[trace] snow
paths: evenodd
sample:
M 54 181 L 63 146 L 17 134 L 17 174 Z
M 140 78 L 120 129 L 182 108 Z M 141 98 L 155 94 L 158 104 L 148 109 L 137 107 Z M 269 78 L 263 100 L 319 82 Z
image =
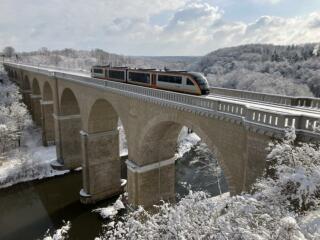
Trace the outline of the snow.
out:
M 200 138 L 196 133 L 188 133 L 188 129 L 187 127 L 183 127 L 180 134 L 178 138 L 178 157 L 182 157 L 186 152 L 190 151 L 191 148 L 202 140 Z
M 64 240 L 68 239 L 68 233 L 71 227 L 71 225 L 70 221 L 69 221 L 65 223 L 61 228 L 56 230 L 54 234 L 51 236 L 49 233 L 49 229 L 43 239 L 44 240 Z
M 127 156 L 128 154 L 127 142 L 125 132 L 122 124 L 120 120 L 119 120 L 118 124 L 119 136 L 120 148 L 119 146 L 120 150 L 120 156 Z
M 84 189 L 81 189 L 79 193 L 80 196 L 85 197 L 91 197 L 91 195 L 86 193 Z
M 94 212 L 98 212 L 101 216 L 102 218 L 107 219 L 113 219 L 118 213 L 121 209 L 125 209 L 125 207 L 121 199 L 122 199 L 122 195 L 120 195 L 120 196 L 113 205 L 103 208 L 99 208 L 92 211 Z
M 125 179 L 121 179 L 121 187 L 122 187 L 126 186 L 127 182 L 127 180 Z
M 317 210 L 309 212 L 306 216 L 302 217 L 300 221 L 301 223 L 301 229 L 305 236 L 310 239 L 320 239 L 320 209 L 317 209 Z
M 3 188 L 11 186 L 20 182 L 24 182 L 32 180 L 45 178 L 64 174 L 69 172 L 69 170 L 60 171 L 52 169 L 50 163 L 56 160 L 56 153 L 55 146 L 51 146 L 47 147 L 42 146 L 41 137 L 41 130 L 38 128 L 31 128 L 27 131 L 26 131 L 22 137 L 22 145 L 20 148 L 14 149 L 7 154 L 6 158 L 0 161 L 0 188 Z

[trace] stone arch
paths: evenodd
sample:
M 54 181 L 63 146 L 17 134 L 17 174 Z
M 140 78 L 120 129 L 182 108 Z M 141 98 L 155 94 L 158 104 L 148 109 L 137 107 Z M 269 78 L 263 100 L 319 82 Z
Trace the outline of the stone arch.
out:
M 43 101 L 52 101 L 53 99 L 53 92 L 51 87 L 49 83 L 47 81 L 44 83 L 43 90 L 43 95 L 42 97 Z
M 111 131 L 117 128 L 119 118 L 117 113 L 113 107 L 107 100 L 103 99 L 98 99 L 93 105 L 91 108 L 89 116 L 88 125 L 88 132 L 93 133 L 109 131 Z
M 64 89 L 61 95 L 60 106 L 60 114 L 63 115 L 79 115 L 80 113 L 79 101 L 77 99 L 74 93 L 70 88 L 65 88 L 67 89 Z
M 38 81 L 35 77 L 32 82 L 32 94 L 35 95 L 41 95 L 41 93 L 39 83 Z
M 139 159 L 143 160 L 143 164 L 151 164 L 157 162 L 164 161 L 175 156 L 177 140 L 182 127 L 185 126 L 193 130 L 209 148 L 211 152 L 215 153 L 217 160 L 223 171 L 228 184 L 229 191 L 232 193 L 237 193 L 236 182 L 229 168 L 223 155 L 219 149 L 219 144 L 213 137 L 209 136 L 205 130 L 198 124 L 196 124 L 189 120 L 184 118 L 178 118 L 176 114 L 161 114 L 150 120 L 141 133 L 140 141 L 138 145 Z

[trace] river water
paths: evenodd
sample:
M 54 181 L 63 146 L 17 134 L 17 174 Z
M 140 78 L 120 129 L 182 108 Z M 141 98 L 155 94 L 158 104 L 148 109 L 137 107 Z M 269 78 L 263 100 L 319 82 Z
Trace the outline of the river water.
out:
M 48 229 L 52 232 L 63 224 L 63 220 L 70 221 L 72 226 L 69 233 L 70 239 L 93 239 L 102 232 L 102 225 L 104 222 L 97 213 L 92 212 L 95 208 L 107 206 L 114 202 L 116 198 L 107 200 L 95 205 L 82 205 L 79 201 L 79 191 L 82 186 L 82 179 L 81 172 L 72 172 L 72 173 L 62 176 L 20 184 L 4 189 L 0 190 L 0 240 L 6 240 L 37 239 L 42 238 Z M 205 190 L 213 196 L 217 195 L 221 192 L 226 192 L 228 188 L 223 173 L 220 169 L 214 156 L 203 144 L 198 144 L 176 162 L 176 191 L 180 198 L 188 193 L 188 189 L 195 190 Z M 189 183 L 192 187 L 186 187 Z

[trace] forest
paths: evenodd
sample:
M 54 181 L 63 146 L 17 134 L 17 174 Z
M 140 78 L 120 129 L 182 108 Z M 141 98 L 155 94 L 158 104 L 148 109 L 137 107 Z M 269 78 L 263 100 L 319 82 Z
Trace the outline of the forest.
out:
M 210 85 L 220 87 L 268 93 L 289 95 L 294 96 L 311 96 L 320 97 L 320 51 L 319 44 L 309 44 L 299 45 L 281 46 L 262 44 L 251 44 L 228 48 L 223 48 L 208 54 L 190 66 L 190 70 L 202 72 L 206 75 L 209 81 Z

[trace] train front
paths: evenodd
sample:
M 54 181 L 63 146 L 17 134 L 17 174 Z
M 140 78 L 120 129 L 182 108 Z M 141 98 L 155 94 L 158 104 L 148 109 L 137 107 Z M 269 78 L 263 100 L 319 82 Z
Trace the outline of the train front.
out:
M 198 72 L 189 72 L 197 83 L 201 91 L 201 95 L 208 95 L 210 92 L 208 81 L 203 74 L 202 74 Z

